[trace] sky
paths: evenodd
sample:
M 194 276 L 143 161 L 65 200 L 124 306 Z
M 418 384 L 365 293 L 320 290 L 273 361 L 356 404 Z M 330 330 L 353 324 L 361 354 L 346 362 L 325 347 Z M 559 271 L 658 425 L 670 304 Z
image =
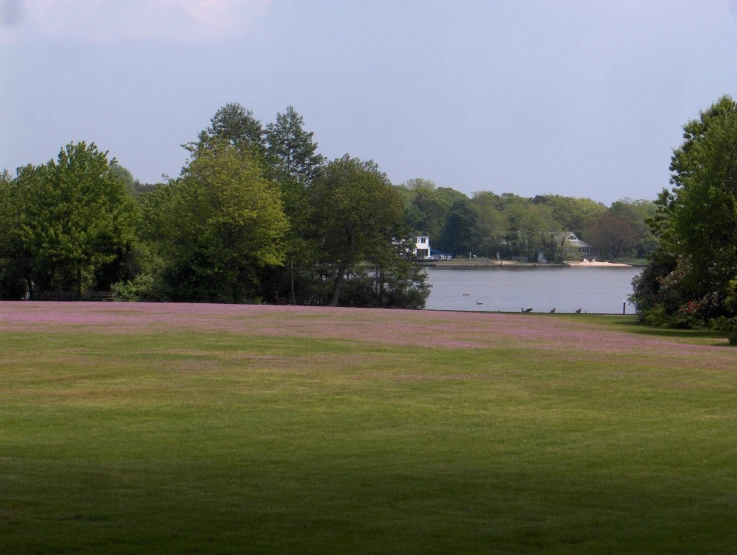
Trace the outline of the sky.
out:
M 418 176 L 469 194 L 478 191 L 508 192 L 528 197 L 547 193 L 590 198 L 608 205 L 619 198 L 652 199 L 668 184 L 670 155 L 681 142 L 681 126 L 726 93 L 737 97 L 737 0 L 26 0 L 0 0 L 0 169 L 45 163 L 70 141 L 94 142 L 144 182 L 161 182 L 161 174 L 177 177 L 188 155 L 180 145 L 196 138 L 222 104 L 235 101 L 250 109 L 265 125 L 292 104 L 328 159 L 349 155 L 376 161 L 395 184 Z

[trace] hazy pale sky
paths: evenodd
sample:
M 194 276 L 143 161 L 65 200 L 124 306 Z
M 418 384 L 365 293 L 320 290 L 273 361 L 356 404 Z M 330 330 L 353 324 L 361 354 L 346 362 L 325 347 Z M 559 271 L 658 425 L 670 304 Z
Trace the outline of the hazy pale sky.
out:
M 530 196 L 547 193 L 587 197 L 609 204 L 622 197 L 653 199 L 668 182 L 670 151 L 681 141 L 681 126 L 725 93 L 737 97 L 737 0 L 364 0 L 0 0 L 0 169 L 46 162 L 68 141 L 94 141 L 144 182 L 158 182 L 162 173 L 177 176 L 187 155 L 179 145 L 195 138 L 222 104 L 239 101 L 266 124 L 291 104 L 301 114 L 327 158 L 349 154 L 376 161 L 396 184 L 420 176 L 467 193 L 484 190 Z

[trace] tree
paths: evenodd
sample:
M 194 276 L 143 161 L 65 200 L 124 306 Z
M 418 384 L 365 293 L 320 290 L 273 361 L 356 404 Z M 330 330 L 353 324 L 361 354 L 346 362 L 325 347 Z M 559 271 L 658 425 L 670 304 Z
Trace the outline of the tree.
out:
M 736 265 L 735 250 L 737 246 L 737 141 L 737 106 L 731 98 L 724 97 L 701 117 L 701 121 L 691 122 L 684 128 L 686 140 L 681 148 L 675 151 L 671 168 L 673 172 L 672 182 L 675 186 L 671 194 L 661 199 L 660 205 L 667 216 L 668 225 L 664 234 L 665 245 L 675 254 L 684 257 L 694 268 L 693 279 L 701 283 L 705 292 L 723 285 L 735 276 Z
M 211 125 L 206 132 L 201 133 L 200 142 L 209 138 L 215 138 L 228 143 L 242 150 L 252 149 L 260 154 L 265 153 L 265 138 L 261 122 L 253 116 L 253 112 L 245 108 L 238 103 L 228 103 L 219 109 L 211 120 Z
M 307 189 L 318 174 L 324 162 L 324 157 L 317 153 L 317 144 L 313 139 L 314 133 L 305 131 L 303 119 L 290 105 L 284 114 L 277 113 L 276 123 L 268 124 L 266 130 L 267 148 L 266 161 L 269 167 L 269 174 L 279 183 L 285 212 L 291 226 L 285 238 L 287 278 L 291 303 L 296 305 L 295 272 L 295 265 L 307 265 L 312 259 L 312 245 L 309 240 L 308 221 Z
M 123 181 L 130 195 L 135 197 L 138 193 L 137 188 L 137 181 L 129 170 L 122 166 L 114 159 L 110 164 L 111 171 L 122 181 Z
M 406 181 L 405 186 L 408 190 L 414 190 L 423 189 L 433 191 L 436 189 L 436 185 L 433 181 L 422 178 L 413 178 Z
M 7 300 L 17 300 L 23 297 L 28 290 L 32 290 L 32 268 L 33 262 L 31 254 L 24 244 L 20 235 L 20 220 L 24 210 L 23 200 L 20 187 L 7 171 L 3 171 L 0 175 L 0 299 Z
M 63 280 L 70 277 L 75 284 L 77 295 L 81 296 L 83 280 L 103 264 L 111 262 L 129 247 L 134 237 L 133 225 L 135 205 L 123 182 L 113 169 L 115 161 L 108 161 L 106 152 L 100 152 L 94 143 L 71 143 L 61 150 L 57 160 L 35 168 L 30 166 L 21 170 L 17 180 L 22 189 L 24 211 L 19 221 L 21 240 L 33 254 L 35 270 L 55 274 Z
M 694 120 L 684 125 L 684 143 L 674 151 L 670 166 L 672 190 L 663 190 L 658 199 L 656 212 L 649 222 L 660 242 L 647 269 L 642 278 L 635 280 L 633 300 L 642 314 L 655 309 L 663 310 L 666 317 L 673 316 L 678 304 L 692 301 L 698 308 L 695 314 L 703 319 L 723 315 L 734 315 L 736 310 L 727 303 L 731 289 L 730 283 L 737 279 L 737 104 L 728 96 L 724 96 Z M 671 301 L 666 305 L 661 299 L 667 296 Z
M 428 234 L 439 246 L 441 243 L 441 237 L 448 212 L 453 203 L 458 200 L 468 200 L 468 196 L 449 188 L 441 187 L 437 188 L 433 182 L 420 178 L 408 180 L 406 184 L 396 189 L 405 200 L 405 220 L 412 232 Z
M 585 229 L 604 215 L 608 209 L 603 205 L 587 198 L 578 198 L 555 195 L 536 196 L 532 203 L 545 205 L 551 209 L 554 229 L 548 231 L 570 231 L 581 237 L 585 237 Z
M 173 300 L 188 301 L 231 302 L 235 303 L 248 301 L 257 285 L 257 268 L 282 264 L 284 253 L 283 237 L 289 226 L 284 214 L 277 184 L 265 178 L 258 157 L 248 150 L 241 150 L 229 142 L 214 139 L 192 151 L 192 160 L 182 171 L 180 179 L 171 185 L 171 199 L 167 199 L 164 190 L 153 200 L 165 205 L 168 213 L 163 218 L 164 253 L 167 260 L 166 275 L 171 287 Z M 154 222 L 156 205 L 152 204 Z
M 431 287 L 427 282 L 427 275 L 413 257 L 409 256 L 414 242 L 412 238 L 398 229 L 397 238 L 389 242 L 379 242 L 365 258 L 362 264 L 352 269 L 350 280 L 346 281 L 341 291 L 341 304 L 358 307 L 420 309 L 424 308 Z
M 610 212 L 615 215 L 628 221 L 635 232 L 636 236 L 636 254 L 637 258 L 646 258 L 654 251 L 657 245 L 657 240 L 651 229 L 647 224 L 647 220 L 654 215 L 656 207 L 654 202 L 647 200 L 634 200 L 627 198 L 616 201 L 610 206 Z
M 265 135 L 267 143 L 267 160 L 277 174 L 277 180 L 281 175 L 303 183 L 309 183 L 315 178 L 324 162 L 324 157 L 316 152 L 318 144 L 313 141 L 314 132 L 305 132 L 303 118 L 296 112 L 292 106 L 288 106 L 284 114 L 277 113 L 276 122 L 267 124 Z
M 447 213 L 444 226 L 438 242 L 442 250 L 446 250 L 455 253 L 469 252 L 472 247 L 472 232 L 475 226 L 476 220 L 476 215 L 472 208 L 468 197 L 454 201 Z
M 320 252 L 336 269 L 329 306 L 337 306 L 345 276 L 357 264 L 397 239 L 397 231 L 402 225 L 402 199 L 391 185 L 386 175 L 380 171 L 374 162 L 360 160 L 346 155 L 329 163 L 310 189 L 310 203 L 312 207 L 312 220 Z
M 586 231 L 587 240 L 596 247 L 600 249 L 602 257 L 611 259 L 629 256 L 636 247 L 638 238 L 636 230 L 630 222 L 630 221 L 611 212 L 606 212 L 599 220 L 589 226 Z

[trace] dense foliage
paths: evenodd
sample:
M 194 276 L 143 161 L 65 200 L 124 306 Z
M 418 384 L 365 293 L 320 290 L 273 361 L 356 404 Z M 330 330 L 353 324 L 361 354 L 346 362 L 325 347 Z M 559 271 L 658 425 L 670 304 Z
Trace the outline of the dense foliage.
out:
M 326 164 L 303 120 L 291 106 L 265 127 L 249 111 L 237 104 L 227 104 L 215 114 L 209 127 L 185 147 L 191 156 L 178 178 L 156 185 L 139 184 L 128 171 L 92 145 L 70 143 L 60 154 L 58 162 L 21 168 L 13 178 L 6 171 L 0 177 L 0 297 L 9 299 L 36 298 L 49 291 L 74 291 L 78 298 L 87 289 L 114 289 L 126 300 L 218 302 L 283 302 L 358 306 L 423 308 L 429 291 L 425 275 L 412 259 L 410 228 L 405 225 L 402 197 L 375 164 L 346 156 Z
M 657 201 L 657 211 L 649 222 L 659 241 L 647 270 L 634 282 L 633 298 L 643 322 L 654 325 L 690 328 L 699 327 L 731 328 L 736 324 L 737 308 L 737 105 L 732 98 L 725 96 L 684 126 L 683 144 L 673 152 L 671 167 L 671 189 L 663 191 Z
M 28 291 L 33 295 L 39 290 L 74 289 L 78 295 L 92 282 L 109 287 L 108 275 L 111 267 L 119 266 L 131 250 L 135 240 L 134 226 L 136 206 L 115 166 L 96 146 L 83 143 L 69 144 L 58 154 L 58 160 L 37 167 L 29 166 L 19 169 L 17 177 L 12 180 L 4 179 L 0 185 L 0 257 L 0 292 L 3 298 L 17 298 Z
M 413 179 L 398 187 L 405 200 L 405 220 L 416 232 L 429 234 L 433 248 L 456 255 L 475 255 L 492 258 L 498 254 L 503 260 L 521 255 L 535 261 L 541 253 L 546 260 L 557 262 L 579 256 L 555 238 L 563 231 L 572 232 L 592 245 L 600 258 L 609 260 L 646 258 L 655 246 L 655 240 L 645 221 L 654 211 L 654 205 L 651 201 L 624 199 L 616 202 L 609 208 L 590 199 L 565 197 L 557 195 L 539 195 L 533 198 L 525 198 L 509 193 L 497 194 L 487 191 L 476 192 L 470 197 L 452 189 L 440 187 L 425 179 Z
M 654 247 L 654 238 L 644 220 L 654 212 L 653 202 L 620 200 L 609 208 L 590 199 L 543 195 L 532 198 L 483 191 L 468 195 L 421 178 L 394 186 L 374 162 L 345 156 L 329 162 L 318 152 L 313 133 L 305 130 L 303 118 L 290 106 L 266 126 L 242 105 L 233 103 L 221 107 L 195 141 L 184 145 L 191 156 L 178 177 L 159 184 L 139 183 L 131 172 L 92 145 L 73 143 L 63 148 L 57 161 L 0 174 L 0 297 L 7 299 L 38 298 L 47 291 L 73 291 L 78 298 L 85 290 L 115 290 L 126 300 L 225 302 L 273 302 L 298 304 L 422 308 L 430 291 L 425 275 L 412 256 L 416 234 L 430 235 L 432 248 L 457 256 L 544 258 L 552 263 L 580 255 L 560 241 L 561 232 L 573 232 L 593 245 L 600 257 L 610 259 L 644 258 Z

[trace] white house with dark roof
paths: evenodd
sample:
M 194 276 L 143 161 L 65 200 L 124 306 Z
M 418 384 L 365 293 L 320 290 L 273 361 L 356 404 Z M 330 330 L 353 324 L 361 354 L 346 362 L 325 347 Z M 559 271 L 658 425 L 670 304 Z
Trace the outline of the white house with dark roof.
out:
M 415 245 L 413 249 L 413 254 L 420 258 L 430 258 L 430 245 L 429 236 L 425 235 L 420 235 L 415 238 Z

